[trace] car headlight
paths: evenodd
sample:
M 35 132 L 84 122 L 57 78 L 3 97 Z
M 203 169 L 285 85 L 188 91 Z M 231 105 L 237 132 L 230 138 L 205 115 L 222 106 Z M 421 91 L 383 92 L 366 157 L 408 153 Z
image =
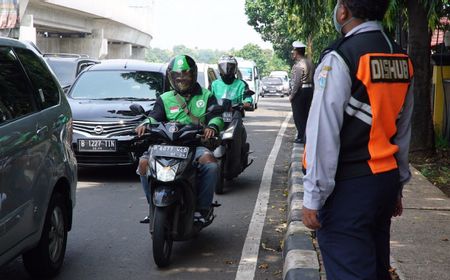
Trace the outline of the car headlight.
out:
M 166 182 L 172 181 L 175 179 L 176 173 L 178 169 L 179 165 L 179 163 L 176 164 L 172 166 L 164 166 L 160 163 L 157 160 L 156 162 L 156 168 L 157 178 L 159 181 Z
M 282 89 L 283 91 L 283 86 L 277 86 L 277 89 L 281 91 Z
M 262 87 L 264 91 L 265 90 L 268 88 L 265 86 Z

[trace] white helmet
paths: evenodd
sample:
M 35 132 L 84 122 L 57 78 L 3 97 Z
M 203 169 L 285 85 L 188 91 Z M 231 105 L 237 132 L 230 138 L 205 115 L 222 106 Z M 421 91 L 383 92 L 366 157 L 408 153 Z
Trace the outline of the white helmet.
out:
M 306 48 L 306 45 L 300 41 L 294 41 L 292 44 L 292 46 L 294 49 L 297 48 Z

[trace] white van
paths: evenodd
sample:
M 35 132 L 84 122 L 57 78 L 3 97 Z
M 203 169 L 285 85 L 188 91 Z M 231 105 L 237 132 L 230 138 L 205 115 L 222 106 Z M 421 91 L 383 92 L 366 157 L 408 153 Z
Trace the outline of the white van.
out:
M 259 99 L 260 91 L 260 75 L 257 67 L 255 62 L 251 60 L 246 60 L 242 58 L 238 57 L 236 57 L 236 58 L 238 62 L 238 67 L 242 76 L 242 78 L 249 86 L 250 90 L 254 91 L 256 93 L 251 97 L 253 98 L 253 102 L 252 107 L 250 110 L 254 111 L 253 110 L 257 109 L 258 105 L 257 104 Z
M 212 64 L 198 63 L 197 64 L 198 71 L 197 76 L 197 82 L 204 88 L 210 89 L 211 87 L 212 82 L 218 78 L 219 77 L 215 70 L 217 66 Z

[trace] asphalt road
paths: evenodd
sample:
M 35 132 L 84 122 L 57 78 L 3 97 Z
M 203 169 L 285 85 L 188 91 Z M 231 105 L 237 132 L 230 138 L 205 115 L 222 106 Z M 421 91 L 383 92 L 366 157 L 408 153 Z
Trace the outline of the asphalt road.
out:
M 79 171 L 79 179 L 73 228 L 69 235 L 65 261 L 61 274 L 56 279 L 72 280 L 89 279 L 107 279 L 111 280 L 128 279 L 237 279 L 281 279 L 282 264 L 281 255 L 281 246 L 285 228 L 285 206 L 287 190 L 287 175 L 295 128 L 289 115 L 291 111 L 287 98 L 260 98 L 258 110 L 246 114 L 245 123 L 254 161 L 239 177 L 228 183 L 225 193 L 214 198 L 223 205 L 216 210 L 217 216 L 213 224 L 206 228 L 193 240 L 173 243 L 172 263 L 167 269 L 158 269 L 153 261 L 151 239 L 147 226 L 138 222 L 147 213 L 147 205 L 137 177 L 132 169 L 122 168 L 83 169 Z M 29 279 L 19 258 L 0 269 L 0 280 L 22 280 Z

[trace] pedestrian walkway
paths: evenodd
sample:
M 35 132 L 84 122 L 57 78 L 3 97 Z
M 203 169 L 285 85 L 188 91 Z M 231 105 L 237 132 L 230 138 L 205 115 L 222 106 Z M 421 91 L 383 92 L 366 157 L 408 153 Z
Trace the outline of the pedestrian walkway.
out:
M 392 219 L 391 240 L 391 264 L 401 280 L 450 280 L 450 199 L 416 170 L 411 167 L 412 175 L 410 182 L 404 187 L 403 216 Z M 326 279 L 322 264 L 319 260 L 318 248 L 313 243 L 313 232 L 302 225 L 301 218 L 301 213 L 303 193 L 301 162 L 303 151 L 303 144 L 294 144 L 292 154 L 289 175 L 288 218 L 287 217 L 288 228 L 285 237 L 285 244 L 283 253 L 284 261 L 283 280 L 299 279 L 312 280 Z

